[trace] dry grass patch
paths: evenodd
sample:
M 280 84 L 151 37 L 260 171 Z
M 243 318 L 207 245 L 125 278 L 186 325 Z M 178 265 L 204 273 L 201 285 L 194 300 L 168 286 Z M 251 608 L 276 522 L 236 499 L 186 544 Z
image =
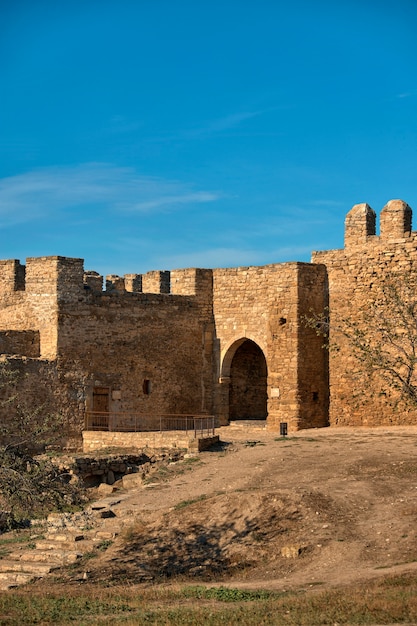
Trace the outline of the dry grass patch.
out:
M 262 590 L 244 590 L 231 587 L 188 586 L 120 586 L 108 589 L 92 585 L 80 586 L 68 585 L 56 588 L 53 592 L 32 586 L 17 591 L 0 594 L 0 621 L 2 625 L 15 626 L 29 624 L 123 624 L 127 626 L 141 624 L 178 626 L 182 625 L 203 626 L 215 626 L 221 624 L 252 626 L 266 625 L 315 626 L 333 625 L 412 624 L 417 622 L 417 575 L 405 575 L 396 577 L 388 577 L 364 586 L 356 585 L 336 590 L 320 591 L 316 589 L 293 592 L 277 592 Z

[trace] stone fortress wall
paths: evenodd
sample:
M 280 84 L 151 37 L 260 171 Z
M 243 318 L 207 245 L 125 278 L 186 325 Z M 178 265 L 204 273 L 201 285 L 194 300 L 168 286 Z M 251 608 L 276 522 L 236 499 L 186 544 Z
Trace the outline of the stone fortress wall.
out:
M 326 278 L 324 266 L 305 263 L 284 263 L 260 267 L 245 267 L 213 270 L 214 289 L 213 304 L 216 338 L 215 362 L 218 368 L 219 385 L 215 397 L 215 412 L 226 424 L 229 417 L 251 417 L 251 411 L 244 415 L 245 407 L 250 406 L 251 381 L 242 375 L 239 381 L 239 359 L 242 363 L 240 370 L 244 372 L 244 364 L 250 357 L 248 340 L 259 346 L 266 360 L 267 382 L 266 386 L 268 423 L 271 428 L 279 429 L 279 422 L 287 421 L 292 429 L 326 425 L 328 404 L 326 356 L 323 352 L 321 339 L 302 323 L 302 316 L 312 308 L 320 312 L 327 305 Z M 255 393 L 258 398 L 262 391 L 255 388 Z M 253 380 L 259 380 L 260 376 L 253 375 Z M 230 414 L 234 409 L 235 415 Z
M 83 260 L 57 256 L 26 259 L 26 267 L 16 260 L 0 261 L 0 354 L 26 373 L 25 394 L 28 402 L 37 402 L 41 388 L 45 410 L 63 413 L 72 432 L 81 430 L 86 410 L 149 414 L 215 414 L 218 424 L 227 424 L 230 419 L 266 419 L 270 429 L 279 430 L 279 422 L 288 422 L 290 430 L 334 424 L 387 423 L 390 411 L 371 413 L 372 406 L 350 413 L 343 399 L 359 390 L 352 389 L 345 373 L 350 361 L 348 352 L 340 359 L 328 355 L 315 331 L 306 327 L 302 318 L 312 310 L 320 313 L 328 304 L 333 314 L 352 312 L 376 276 L 393 267 L 414 270 L 417 257 L 417 234 L 411 232 L 411 209 L 402 201 L 391 201 L 381 213 L 381 236 L 375 234 L 375 213 L 366 205 L 358 205 L 347 215 L 345 249 L 313 253 L 312 263 L 286 263 L 263 266 L 216 269 L 190 269 L 107 276 L 103 290 L 103 278 L 95 272 L 83 270 Z M 408 414 L 394 420 L 415 420 L 414 415 Z
M 355 312 L 366 302 L 373 298 L 376 290 L 385 276 L 398 276 L 398 282 L 405 274 L 417 272 L 417 232 L 412 232 L 412 209 L 402 200 L 391 200 L 385 205 L 380 214 L 380 235 L 376 234 L 376 213 L 368 204 L 356 204 L 347 215 L 345 222 L 345 240 L 343 249 L 318 252 L 313 253 L 311 262 L 325 264 L 328 276 L 329 304 L 330 316 L 335 320 L 348 317 L 355 318 Z M 417 412 L 403 405 L 395 409 L 395 393 L 392 398 L 384 394 L 378 395 L 367 390 L 367 381 L 362 378 L 348 345 L 342 342 L 338 353 L 330 353 L 330 409 L 329 420 L 331 425 L 380 425 L 417 423 Z
M 102 290 L 103 279 L 97 273 L 83 272 L 83 260 L 60 257 L 46 257 L 39 259 L 27 259 L 25 280 L 19 282 L 17 290 L 12 274 L 23 274 L 19 262 L 6 262 L 11 271 L 0 293 L 0 344 L 6 345 L 15 367 L 18 357 L 23 357 L 26 369 L 31 368 L 31 378 L 36 378 L 33 371 L 37 362 L 51 365 L 56 380 L 53 384 L 49 410 L 64 411 L 74 430 L 83 425 L 85 410 L 159 414 L 210 413 L 212 409 L 213 370 L 211 344 L 207 337 L 212 326 L 211 311 L 212 278 L 210 270 L 181 270 L 170 273 L 171 287 L 167 295 L 167 272 L 152 272 L 145 276 L 107 277 L 106 290 Z M 32 336 L 37 337 L 38 355 L 29 341 Z M 33 281 L 33 265 L 42 280 Z M 46 381 L 38 381 L 33 390 L 36 402 L 36 388 Z M 59 400 L 54 406 L 53 397 Z

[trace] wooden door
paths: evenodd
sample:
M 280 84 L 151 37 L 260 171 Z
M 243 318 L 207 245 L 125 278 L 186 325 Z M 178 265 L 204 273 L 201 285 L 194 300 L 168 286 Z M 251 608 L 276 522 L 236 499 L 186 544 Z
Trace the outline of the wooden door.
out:
M 93 390 L 93 427 L 97 428 L 100 427 L 108 431 L 109 423 L 109 387 L 95 387 Z

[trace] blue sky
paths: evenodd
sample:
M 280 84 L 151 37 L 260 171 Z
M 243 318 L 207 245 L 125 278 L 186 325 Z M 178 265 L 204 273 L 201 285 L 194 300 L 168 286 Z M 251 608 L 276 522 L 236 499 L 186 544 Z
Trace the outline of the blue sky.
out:
M 342 247 L 344 214 L 356 203 L 367 202 L 378 212 L 389 199 L 402 198 L 415 210 L 417 227 L 417 2 L 413 0 L 291 0 L 188 1 L 182 0 L 59 0 L 0 0 L 0 198 L 1 258 L 60 255 L 85 258 L 85 269 L 117 274 L 162 269 L 255 265 L 294 260 L 309 261 L 312 250 Z

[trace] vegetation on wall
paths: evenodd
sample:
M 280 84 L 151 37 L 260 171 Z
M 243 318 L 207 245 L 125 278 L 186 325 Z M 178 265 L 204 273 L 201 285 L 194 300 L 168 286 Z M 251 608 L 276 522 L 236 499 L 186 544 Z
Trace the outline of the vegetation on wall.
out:
M 46 514 L 52 510 L 61 510 L 80 501 L 81 492 L 77 484 L 73 483 L 70 475 L 60 472 L 46 455 L 39 455 L 46 447 L 58 439 L 62 433 L 62 420 L 59 416 L 48 414 L 41 403 L 35 406 L 26 402 L 21 383 L 22 374 L 9 361 L 5 360 L 0 363 L 0 507 L 4 519 L 9 524 L 20 523 L 33 517 Z
M 396 399 L 393 403 L 401 401 L 414 409 L 417 405 L 417 277 L 414 273 L 388 274 L 370 287 L 368 292 L 363 291 L 361 304 L 356 308 L 354 315 L 343 317 L 332 316 L 327 308 L 320 314 L 313 314 L 304 317 L 304 323 L 326 339 L 326 347 L 333 353 L 339 353 L 343 346 L 347 346 L 356 363 L 356 368 L 350 368 L 351 364 L 346 361 L 346 371 L 347 375 L 365 378 L 369 382 L 374 393 Z

